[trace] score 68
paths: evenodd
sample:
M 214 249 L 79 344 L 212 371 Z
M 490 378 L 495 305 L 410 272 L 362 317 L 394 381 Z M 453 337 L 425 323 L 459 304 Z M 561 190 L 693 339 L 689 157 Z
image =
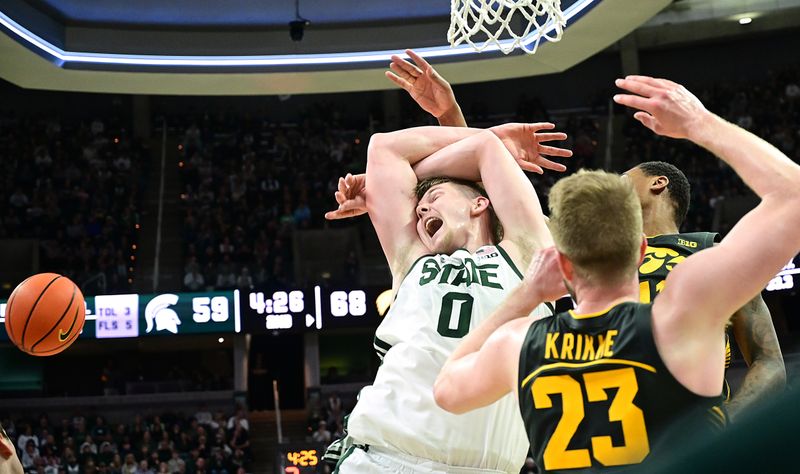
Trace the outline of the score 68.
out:
M 348 315 L 357 316 L 362 316 L 366 314 L 366 293 L 362 290 L 354 290 L 350 291 L 334 291 L 330 293 L 331 314 L 335 317 L 343 317 Z

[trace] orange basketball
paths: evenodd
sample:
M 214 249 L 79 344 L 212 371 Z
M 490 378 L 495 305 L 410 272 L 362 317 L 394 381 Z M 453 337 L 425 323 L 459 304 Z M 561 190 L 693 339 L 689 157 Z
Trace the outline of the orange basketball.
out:
M 85 305 L 82 292 L 69 278 L 53 273 L 42 273 L 31 276 L 16 287 L 7 301 L 5 316 L 5 329 L 12 342 L 26 353 L 37 356 L 47 356 L 57 354 L 71 345 L 81 333 L 85 318 Z

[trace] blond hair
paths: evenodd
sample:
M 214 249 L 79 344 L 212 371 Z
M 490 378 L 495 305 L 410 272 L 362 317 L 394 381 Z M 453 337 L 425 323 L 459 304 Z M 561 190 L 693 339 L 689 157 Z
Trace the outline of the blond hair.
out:
M 550 226 L 556 246 L 572 263 L 578 276 L 595 284 L 607 285 L 623 282 L 637 268 L 639 260 L 639 250 L 642 239 L 642 219 L 640 203 L 629 180 L 622 179 L 619 175 L 602 171 L 580 170 L 575 174 L 558 181 L 551 190 L 549 198 Z

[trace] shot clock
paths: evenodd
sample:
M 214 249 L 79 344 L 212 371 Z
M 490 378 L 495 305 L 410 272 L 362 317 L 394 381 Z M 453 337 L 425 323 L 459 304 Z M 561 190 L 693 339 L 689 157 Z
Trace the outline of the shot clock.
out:
M 293 443 L 291 444 L 282 444 L 277 447 L 275 472 L 283 474 L 302 474 L 319 473 L 323 472 L 323 464 L 322 457 L 325 448 L 322 444 L 312 443 Z

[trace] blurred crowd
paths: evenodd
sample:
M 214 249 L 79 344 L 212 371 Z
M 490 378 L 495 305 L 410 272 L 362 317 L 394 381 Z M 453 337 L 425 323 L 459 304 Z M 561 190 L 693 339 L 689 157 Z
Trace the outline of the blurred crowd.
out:
M 108 124 L 99 118 L 92 121 L 63 121 L 51 118 L 44 119 L 20 118 L 4 114 L 0 119 L 0 161 L 4 170 L 0 192 L 0 238 L 23 239 L 39 239 L 39 270 L 56 272 L 71 278 L 89 295 L 102 291 L 123 291 L 129 288 L 134 274 L 137 227 L 139 223 L 140 185 L 146 174 L 146 151 L 128 135 L 124 126 L 111 120 Z
M 180 147 L 183 190 L 181 197 L 184 217 L 183 234 L 185 249 L 184 288 L 188 290 L 246 288 L 266 285 L 281 286 L 293 283 L 292 233 L 296 229 L 318 229 L 331 225 L 323 219 L 324 212 L 330 209 L 338 177 L 348 172 L 363 171 L 365 154 L 356 131 L 341 129 L 329 112 L 319 111 L 320 115 L 299 123 L 274 123 L 267 120 L 225 120 L 208 116 L 192 123 L 185 129 Z
M 34 420 L 3 417 L 1 422 L 16 447 L 25 472 L 29 474 L 241 474 L 251 472 L 250 426 L 246 413 L 240 408 L 231 416 L 226 416 L 220 411 L 213 413 L 203 408 L 189 418 L 173 413 L 144 417 L 137 414 L 131 423 L 109 423 L 101 416 L 88 418 L 78 414 L 55 423 L 45 414 Z
M 690 211 L 682 230 L 687 232 L 713 229 L 724 234 L 732 227 L 741 215 L 759 202 L 755 196 L 726 164 L 689 142 L 659 137 L 629 116 L 624 126 L 625 144 L 625 170 L 643 161 L 659 160 L 674 164 L 686 173 L 692 187 Z M 706 88 L 693 91 L 701 100 L 707 108 L 725 119 L 750 131 L 774 145 L 796 162 L 800 161 L 800 70 L 795 68 L 778 72 L 768 72 L 767 80 L 748 82 L 725 82 Z

